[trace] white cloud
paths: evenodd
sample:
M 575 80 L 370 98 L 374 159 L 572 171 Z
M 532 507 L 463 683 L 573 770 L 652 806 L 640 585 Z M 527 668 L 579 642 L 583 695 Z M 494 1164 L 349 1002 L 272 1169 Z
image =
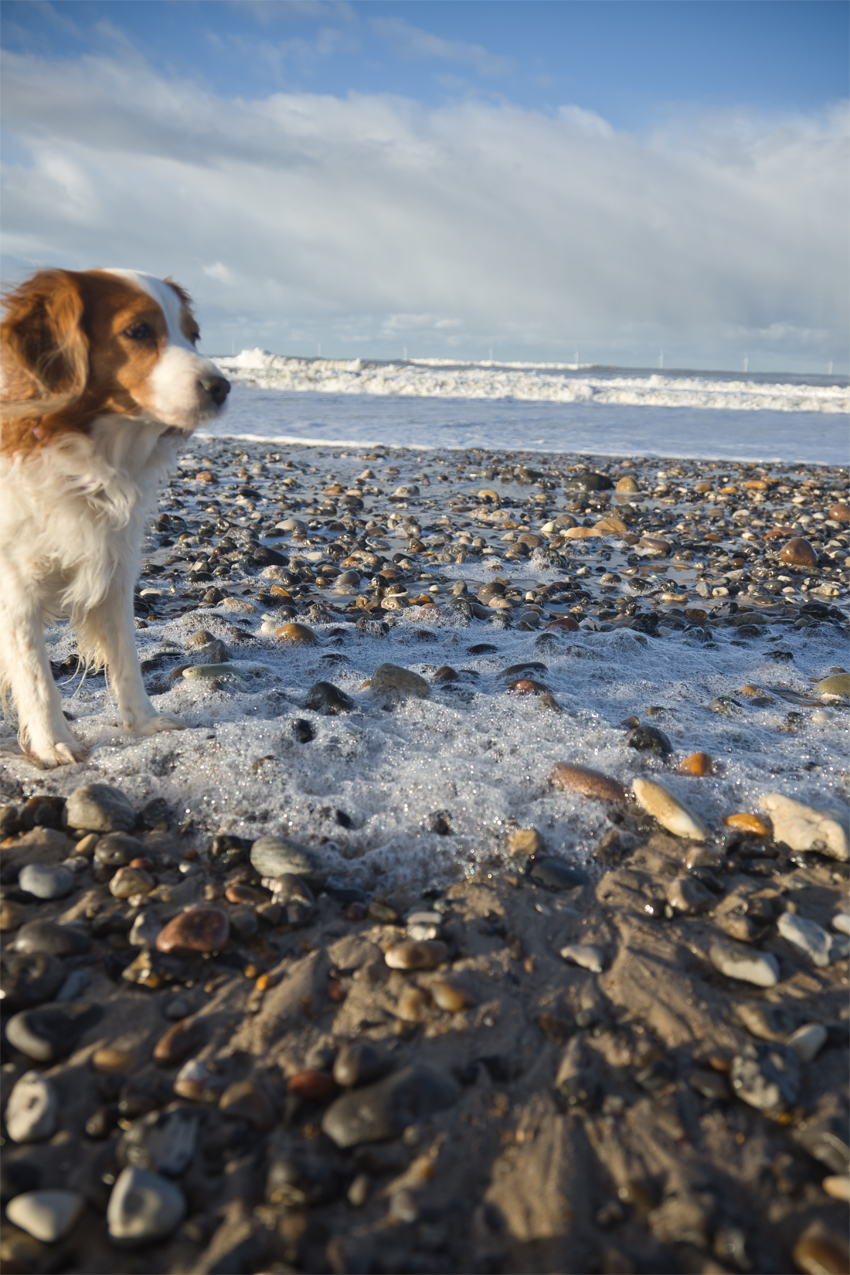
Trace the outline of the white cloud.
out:
M 490 54 L 483 46 L 460 40 L 448 40 L 416 27 L 402 18 L 375 18 L 370 22 L 373 30 L 392 45 L 397 52 L 404 56 L 421 59 L 437 59 L 471 65 L 482 75 L 499 75 L 510 71 L 514 67 L 511 59 Z
M 394 333 L 420 335 L 427 354 L 449 348 L 472 355 L 494 343 L 507 355 L 599 346 L 622 360 L 664 350 L 721 348 L 725 342 L 840 360 L 847 342 L 847 121 L 843 107 L 812 117 L 693 116 L 651 139 L 615 131 L 594 113 L 570 106 L 553 119 L 515 106 L 466 101 L 428 111 L 407 100 L 385 96 L 276 94 L 259 101 L 226 100 L 190 83 L 163 79 L 137 59 L 85 58 L 74 64 L 7 54 L 3 64 L 4 126 L 29 163 L 7 162 L 4 171 L 4 241 L 10 272 L 23 275 L 34 263 L 80 265 L 123 262 L 179 279 L 197 297 L 215 348 L 229 348 L 232 339 L 283 346 L 295 329 L 314 339 L 352 341 L 372 333 L 372 354 Z

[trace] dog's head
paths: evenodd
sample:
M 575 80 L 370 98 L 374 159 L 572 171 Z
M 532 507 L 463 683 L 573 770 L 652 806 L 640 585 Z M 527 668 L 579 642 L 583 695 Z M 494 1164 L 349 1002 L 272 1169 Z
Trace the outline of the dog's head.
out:
M 115 270 L 68 271 L 41 271 L 7 295 L 2 326 L 4 415 L 10 428 L 13 422 L 38 422 L 33 431 L 37 441 L 55 430 L 79 428 L 101 415 L 141 417 L 187 432 L 220 411 L 231 387 L 212 362 L 195 351 L 199 331 L 188 295 L 175 283 L 138 272 Z

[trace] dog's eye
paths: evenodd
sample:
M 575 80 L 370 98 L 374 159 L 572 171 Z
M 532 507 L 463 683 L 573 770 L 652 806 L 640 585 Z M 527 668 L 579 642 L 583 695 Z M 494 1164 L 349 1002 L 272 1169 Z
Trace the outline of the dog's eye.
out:
M 155 334 L 149 324 L 143 322 L 132 326 L 124 330 L 123 335 L 132 340 L 150 340 L 155 339 Z

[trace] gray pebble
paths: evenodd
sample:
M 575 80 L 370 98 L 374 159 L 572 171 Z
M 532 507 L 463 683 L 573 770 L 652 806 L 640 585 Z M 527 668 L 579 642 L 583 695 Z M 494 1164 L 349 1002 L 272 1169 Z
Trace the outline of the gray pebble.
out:
M 150 908 L 142 911 L 136 916 L 128 936 L 129 945 L 136 947 L 150 948 L 155 945 L 157 936 L 163 927 L 158 914 L 155 910 Z
M 388 1066 L 387 1062 L 372 1045 L 366 1042 L 348 1042 L 342 1046 L 334 1062 L 333 1071 L 334 1080 L 343 1087 L 350 1088 L 370 1083 L 386 1073 Z
M 583 884 L 587 879 L 585 873 L 558 859 L 548 858 L 540 858 L 532 861 L 529 873 L 531 879 L 549 889 L 556 891 L 574 888 Z
M 131 1166 L 164 1174 L 170 1177 L 180 1176 L 194 1159 L 201 1111 L 187 1106 L 175 1106 L 162 1112 L 152 1111 L 135 1120 L 119 1141 L 116 1154 L 121 1167 Z
M 29 864 L 20 870 L 18 881 L 19 888 L 41 899 L 50 900 L 62 898 L 68 895 L 74 887 L 75 882 L 74 873 L 60 865 Z
M 119 867 L 127 865 L 133 858 L 144 857 L 146 853 L 146 846 L 136 838 L 124 833 L 111 833 L 100 837 L 94 850 L 93 860 L 96 865 L 107 867 Z
M 99 832 L 132 832 L 136 822 L 136 813 L 126 796 L 118 789 L 110 785 L 98 783 L 84 785 L 74 791 L 67 800 L 65 814 L 67 826 L 72 829 Z
M 12 1089 L 5 1111 L 5 1122 L 8 1136 L 17 1143 L 28 1143 L 51 1138 L 57 1128 L 59 1106 L 57 1093 L 51 1081 L 35 1070 L 23 1074 Z
M 778 1043 L 747 1045 L 733 1060 L 730 1071 L 730 1078 L 733 1092 L 750 1106 L 763 1111 L 780 1111 L 796 1102 L 800 1092 L 800 1059 L 793 1049 Z
M 389 663 L 382 663 L 374 671 L 371 678 L 371 684 L 372 690 L 377 692 L 394 691 L 403 697 L 413 697 L 427 698 L 431 692 L 429 683 L 422 677 L 411 670 Z
M 828 1039 L 827 1029 L 820 1023 L 806 1023 L 787 1037 L 785 1042 L 798 1056 L 803 1063 L 812 1062 Z
M 330 682 L 324 681 L 319 681 L 310 688 L 304 702 L 304 708 L 325 715 L 335 715 L 352 711 L 355 705 L 351 697 Z
M 7 1219 L 34 1238 L 45 1243 L 54 1243 L 61 1239 L 73 1229 L 85 1206 L 85 1197 L 78 1192 L 59 1189 L 30 1191 L 20 1194 L 10 1201 L 6 1209 Z
M 86 990 L 90 983 L 90 976 L 85 970 L 79 969 L 69 973 L 56 996 L 57 1002 L 64 1002 L 76 999 Z
M 182 1191 L 166 1178 L 141 1168 L 126 1167 L 115 1182 L 107 1207 L 107 1222 L 110 1239 L 119 1246 L 131 1248 L 161 1240 L 172 1234 L 182 1222 L 186 1212 L 186 1202 Z
M 846 953 L 847 940 L 840 936 L 831 935 L 815 922 L 790 912 L 783 912 L 777 923 L 777 929 L 780 935 L 795 948 L 806 956 L 818 967 L 826 967 L 833 961 Z
M 322 1130 L 341 1148 L 397 1137 L 409 1125 L 427 1118 L 436 1112 L 454 1104 L 460 1096 L 460 1087 L 450 1074 L 424 1064 L 410 1066 L 372 1085 L 354 1090 L 336 1099 L 326 1111 L 322 1123 Z
M 91 943 L 89 936 L 80 926 L 59 924 L 52 921 L 40 919 L 26 923 L 21 927 L 15 938 L 14 947 L 17 952 L 58 956 L 76 955 L 84 953 L 90 949 Z
M 13 1011 L 28 1008 L 52 999 L 64 982 L 66 972 L 64 964 L 55 956 L 39 953 L 18 952 L 7 950 L 0 960 L 0 987 L 2 991 L 2 1007 L 4 1011 Z
M 9 1043 L 34 1060 L 47 1063 L 72 1051 L 77 1042 L 89 1028 L 99 1022 L 105 1012 L 102 1006 L 89 1002 L 54 1002 L 18 1012 L 6 1024 L 6 1037 Z
M 253 843 L 250 854 L 251 863 L 263 878 L 277 878 L 287 874 L 303 877 L 311 887 L 320 888 L 327 878 L 328 869 L 316 852 L 294 841 L 279 836 L 263 836 Z

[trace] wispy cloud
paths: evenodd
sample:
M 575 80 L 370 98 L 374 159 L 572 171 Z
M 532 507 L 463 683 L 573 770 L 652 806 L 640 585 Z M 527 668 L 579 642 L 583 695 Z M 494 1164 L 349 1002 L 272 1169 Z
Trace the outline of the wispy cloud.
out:
M 812 350 L 818 359 L 841 358 L 847 342 L 847 119 L 843 106 L 816 116 L 696 115 L 649 139 L 618 132 L 592 113 L 568 106 L 554 118 L 508 105 L 462 101 L 429 111 L 399 97 L 278 94 L 256 101 L 225 99 L 195 84 L 162 78 L 137 58 L 90 58 L 58 63 L 8 54 L 3 63 L 4 123 L 25 163 L 7 162 L 4 172 L 4 236 L 8 270 L 21 275 L 34 263 L 126 265 L 174 275 L 194 293 L 224 334 L 227 314 L 239 314 L 240 331 L 283 342 L 295 329 L 371 334 L 374 343 L 417 330 L 432 349 L 477 350 L 476 343 L 544 352 L 596 341 L 626 353 L 648 343 L 706 348 L 730 340 L 781 351 Z
M 370 23 L 375 33 L 392 45 L 396 53 L 410 58 L 425 59 L 434 59 L 472 66 L 480 75 L 493 76 L 505 74 L 513 69 L 512 59 L 492 55 L 481 45 L 459 40 L 449 40 L 416 27 L 402 18 L 373 18 Z

